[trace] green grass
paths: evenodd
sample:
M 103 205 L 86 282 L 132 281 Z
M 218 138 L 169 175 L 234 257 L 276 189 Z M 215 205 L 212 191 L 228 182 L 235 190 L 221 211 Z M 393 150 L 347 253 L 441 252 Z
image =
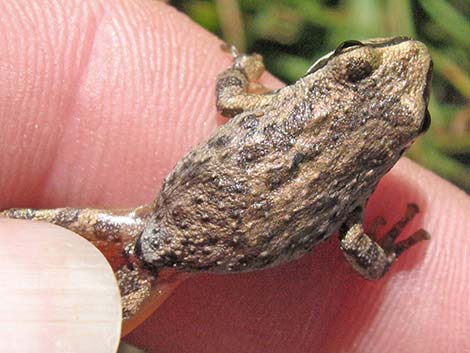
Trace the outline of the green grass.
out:
M 353 0 L 331 1 L 309 0 L 276 0 L 272 1 L 242 0 L 204 0 L 184 1 L 171 1 L 174 5 L 203 26 L 244 51 L 261 53 L 264 57 L 268 70 L 286 82 L 292 82 L 302 75 L 315 59 L 332 50 L 342 41 L 349 39 L 360 39 L 384 36 L 406 35 L 421 40 L 429 47 L 434 62 L 433 91 L 429 108 L 432 116 L 431 129 L 413 147 L 408 153 L 409 157 L 466 190 L 470 191 L 470 16 L 470 0 Z

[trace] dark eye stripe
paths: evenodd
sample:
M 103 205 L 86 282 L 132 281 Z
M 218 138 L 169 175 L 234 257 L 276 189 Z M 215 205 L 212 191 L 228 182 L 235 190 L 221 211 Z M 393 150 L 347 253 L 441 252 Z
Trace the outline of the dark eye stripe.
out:
M 308 70 L 304 75 L 304 77 L 320 69 L 326 65 L 329 60 L 329 59 L 333 56 L 331 55 L 327 57 L 323 59 L 322 59 L 317 62 L 311 67 Z
M 365 46 L 365 44 L 357 40 L 349 40 L 342 42 L 331 55 L 320 60 L 314 65 L 305 73 L 304 77 L 320 69 L 326 65 L 330 59 L 338 55 L 345 49 L 351 47 L 356 46 L 360 47 Z
M 341 43 L 332 54 L 328 56 L 321 59 L 315 64 L 305 73 L 304 77 L 315 72 L 322 68 L 327 64 L 330 59 L 340 54 L 344 49 L 355 46 L 359 47 L 368 46 L 375 48 L 386 47 L 395 45 L 412 39 L 405 36 L 398 36 L 382 42 L 363 42 L 356 40 L 348 40 Z
M 335 50 L 333 55 L 337 55 L 343 51 L 345 49 L 354 46 L 362 46 L 366 45 L 361 42 L 357 40 L 348 40 L 343 42 L 342 42 Z

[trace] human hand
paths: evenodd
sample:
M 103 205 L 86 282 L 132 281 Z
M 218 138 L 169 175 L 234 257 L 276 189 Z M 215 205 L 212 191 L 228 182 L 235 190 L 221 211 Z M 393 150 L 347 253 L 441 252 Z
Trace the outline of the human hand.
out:
M 225 121 L 216 115 L 214 100 L 214 83 L 216 75 L 230 64 L 231 57 L 221 50 L 215 38 L 166 5 L 143 0 L 100 3 L 69 1 L 59 7 L 51 1 L 27 2 L 20 9 L 4 0 L 0 33 L 6 33 L 1 56 L 0 73 L 1 165 L 8 166 L 1 175 L 2 209 L 14 205 L 41 207 L 80 205 L 111 207 L 139 205 L 151 201 L 163 178 L 182 155 Z M 145 348 L 148 353 L 160 351 L 185 352 L 235 351 L 304 352 L 346 351 L 351 352 L 385 352 L 408 351 L 418 352 L 463 351 L 470 349 L 467 333 L 470 327 L 467 299 L 469 295 L 469 273 L 466 269 L 470 207 L 467 196 L 441 179 L 403 159 L 383 181 L 369 204 L 368 219 L 381 214 L 391 223 L 401 215 L 408 200 L 416 202 L 423 211 L 408 229 L 426 228 L 433 239 L 410 250 L 400 258 L 386 278 L 378 282 L 366 282 L 350 271 L 338 249 L 338 241 L 333 239 L 298 261 L 261 272 L 229 276 L 198 276 L 185 282 L 151 318 L 128 337 L 129 341 Z M 280 84 L 266 74 L 262 82 L 267 86 L 276 87 Z

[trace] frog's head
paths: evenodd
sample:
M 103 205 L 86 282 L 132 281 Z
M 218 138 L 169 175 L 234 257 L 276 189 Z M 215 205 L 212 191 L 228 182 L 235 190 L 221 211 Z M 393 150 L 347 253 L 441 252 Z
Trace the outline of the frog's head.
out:
M 352 133 L 356 132 L 371 140 L 379 138 L 397 153 L 402 152 L 412 143 L 414 139 L 429 128 L 430 116 L 427 107 L 429 97 L 432 63 L 428 50 L 423 43 L 404 37 L 374 39 L 361 42 L 352 40 L 344 42 L 333 52 L 318 60 L 308 71 L 304 78 L 308 85 L 313 96 L 329 96 L 328 106 L 335 110 L 334 114 L 341 117 L 343 125 Z

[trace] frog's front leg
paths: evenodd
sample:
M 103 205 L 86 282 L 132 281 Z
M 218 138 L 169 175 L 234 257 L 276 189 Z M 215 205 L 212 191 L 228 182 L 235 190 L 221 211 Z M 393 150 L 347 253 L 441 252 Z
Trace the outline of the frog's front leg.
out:
M 217 109 L 225 116 L 230 118 L 242 112 L 250 110 L 254 110 L 268 104 L 271 100 L 272 96 L 264 94 L 271 91 L 257 81 L 265 69 L 261 55 L 255 54 L 250 55 L 244 54 L 240 54 L 232 45 L 229 49 L 234 59 L 232 66 L 218 75 L 216 85 L 216 101 Z
M 380 240 L 375 240 L 368 236 L 364 231 L 362 223 L 362 209 L 357 209 L 343 225 L 340 230 L 340 246 L 346 258 L 353 268 L 368 280 L 375 280 L 381 278 L 388 270 L 393 263 L 404 251 L 422 240 L 429 239 L 429 234 L 423 229 L 418 230 L 406 239 L 395 243 L 396 238 L 399 236 L 406 224 L 410 222 L 419 211 L 418 207 L 414 204 L 408 204 L 406 213 L 403 218 L 398 221 Z

